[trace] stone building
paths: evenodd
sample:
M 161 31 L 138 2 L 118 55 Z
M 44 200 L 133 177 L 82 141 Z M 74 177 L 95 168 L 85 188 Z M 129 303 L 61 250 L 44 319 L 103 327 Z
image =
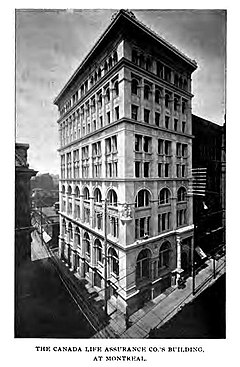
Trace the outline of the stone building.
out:
M 15 146 L 15 262 L 17 267 L 26 261 L 31 260 L 31 219 L 30 215 L 31 207 L 31 198 L 30 181 L 31 177 L 35 176 L 37 172 L 29 168 L 27 161 L 27 151 L 29 148 L 29 144 L 16 143 Z
M 222 170 L 225 169 L 225 157 L 223 156 L 224 146 L 224 128 L 221 126 L 193 114 L 192 117 L 192 131 L 194 136 L 193 143 L 192 164 L 193 168 L 200 168 L 204 167 L 207 169 L 206 174 L 206 188 L 203 196 L 194 195 L 194 205 L 193 216 L 196 227 L 195 234 L 195 246 L 200 246 L 206 254 L 214 253 L 218 248 L 222 246 L 224 242 L 225 233 L 225 172 Z
M 107 292 L 109 301 L 119 309 L 131 313 L 142 305 L 147 300 L 154 298 L 167 288 L 176 284 L 176 279 L 191 264 L 191 248 L 193 240 L 193 199 L 188 189 L 191 180 L 192 156 L 191 87 L 191 74 L 197 67 L 196 62 L 191 60 L 135 18 L 132 12 L 121 10 L 116 13 L 108 27 L 54 101 L 58 108 L 60 115 L 58 122 L 59 129 L 61 169 L 60 188 L 60 226 L 59 255 L 79 276 L 84 278 L 103 296 L 105 285 L 104 278 L 105 258 L 107 262 Z M 104 240 L 107 236 L 107 249 Z

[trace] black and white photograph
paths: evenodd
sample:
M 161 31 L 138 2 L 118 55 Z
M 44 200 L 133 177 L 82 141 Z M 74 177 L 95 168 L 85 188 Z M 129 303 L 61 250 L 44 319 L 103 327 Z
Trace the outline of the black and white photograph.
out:
M 14 328 L 15 338 L 186 339 L 224 339 L 226 335 L 226 292 L 225 283 L 226 261 L 225 220 L 226 43 L 226 10 L 91 9 L 15 9 L 16 70 L 15 213 L 15 304 Z

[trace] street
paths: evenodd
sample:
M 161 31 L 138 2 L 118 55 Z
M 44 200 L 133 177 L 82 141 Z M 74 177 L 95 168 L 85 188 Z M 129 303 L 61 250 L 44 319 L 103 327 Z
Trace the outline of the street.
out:
M 176 315 L 172 319 L 157 330 L 150 338 L 159 338 L 163 339 L 172 338 L 182 338 L 180 339 L 193 338 L 198 339 L 202 338 L 217 339 L 226 337 L 225 326 L 225 298 L 226 286 L 225 288 L 226 275 L 222 275 L 212 286 L 208 288 L 193 301 L 187 305 Z
M 15 337 L 30 338 L 90 338 L 95 332 L 88 322 L 67 290 L 60 279 L 58 274 L 46 252 L 38 242 L 38 238 L 33 234 L 32 251 L 32 261 L 24 265 L 20 271 L 16 272 L 16 282 L 15 286 L 16 290 L 15 331 Z

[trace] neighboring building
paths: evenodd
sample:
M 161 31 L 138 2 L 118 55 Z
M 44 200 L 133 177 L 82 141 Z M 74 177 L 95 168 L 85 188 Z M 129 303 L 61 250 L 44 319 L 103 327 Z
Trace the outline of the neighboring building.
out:
M 147 300 L 155 297 L 176 282 L 176 277 L 189 268 L 193 243 L 193 199 L 188 189 L 191 178 L 192 161 L 191 74 L 197 67 L 196 62 L 191 60 L 136 19 L 132 12 L 119 10 L 109 26 L 54 101 L 61 113 L 58 121 L 60 140 L 61 173 L 60 182 L 60 229 L 59 254 L 74 271 L 87 280 L 102 295 L 104 288 L 104 268 L 105 260 L 104 235 L 105 221 L 107 233 L 107 268 L 108 296 L 113 304 L 124 312 L 132 313 Z
M 199 246 L 207 254 L 213 253 L 224 244 L 225 222 L 225 175 L 223 168 L 225 169 L 225 158 L 222 152 L 226 149 L 223 147 L 224 139 L 224 130 L 222 126 L 213 123 L 198 116 L 192 115 L 192 131 L 194 136 L 193 143 L 192 164 L 194 168 L 207 168 L 206 185 L 205 196 L 194 196 L 194 224 L 196 225 L 195 238 L 195 244 Z
M 39 234 L 41 234 L 43 238 L 43 240 L 50 248 L 58 247 L 59 233 L 59 217 L 58 210 L 57 210 L 53 207 L 41 207 L 43 208 L 34 209 L 32 212 L 32 225 L 38 230 Z
M 27 144 L 16 143 L 15 146 L 15 262 L 16 266 L 21 265 L 24 261 L 31 260 L 31 233 L 32 229 L 30 220 L 31 202 L 30 181 L 31 177 L 36 175 L 37 171 L 30 169 L 27 160 L 27 150 L 29 149 L 29 145 Z

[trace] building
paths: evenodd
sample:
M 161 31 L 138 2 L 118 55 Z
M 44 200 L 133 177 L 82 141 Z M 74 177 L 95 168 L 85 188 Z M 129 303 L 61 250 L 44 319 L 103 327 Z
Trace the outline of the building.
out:
M 32 231 L 30 215 L 31 207 L 31 198 L 30 181 L 31 177 L 35 176 L 37 172 L 29 168 L 27 161 L 27 150 L 29 149 L 29 145 L 27 144 L 16 143 L 15 146 L 15 263 L 17 267 L 22 263 L 26 261 L 31 260 L 31 231 Z
M 59 255 L 80 277 L 84 278 L 103 296 L 107 286 L 107 297 L 112 305 L 130 315 L 147 300 L 154 298 L 167 288 L 176 284 L 176 279 L 190 267 L 193 242 L 193 197 L 188 192 L 192 166 L 191 79 L 191 75 L 197 67 L 196 62 L 191 60 L 136 19 L 132 12 L 120 10 L 114 16 L 109 26 L 53 102 L 58 106 L 60 116 L 57 122 L 59 127 L 61 167 L 60 188 L 60 228 Z
M 42 235 L 43 240 L 49 247 L 54 248 L 58 247 L 59 233 L 59 219 L 58 210 L 55 209 L 53 205 L 52 207 L 47 207 L 43 206 L 45 207 L 35 208 L 32 212 L 32 224 L 37 230 L 40 235 Z
M 194 207 L 193 216 L 196 227 L 195 236 L 195 244 L 201 248 L 207 254 L 211 254 L 217 251 L 224 244 L 225 222 L 225 162 L 225 158 L 223 154 L 224 149 L 224 131 L 223 127 L 193 114 L 192 116 L 192 131 L 194 136 L 193 143 L 193 147 L 192 164 L 193 168 L 201 168 L 205 167 L 207 169 L 206 178 L 206 186 L 204 196 L 194 195 Z

